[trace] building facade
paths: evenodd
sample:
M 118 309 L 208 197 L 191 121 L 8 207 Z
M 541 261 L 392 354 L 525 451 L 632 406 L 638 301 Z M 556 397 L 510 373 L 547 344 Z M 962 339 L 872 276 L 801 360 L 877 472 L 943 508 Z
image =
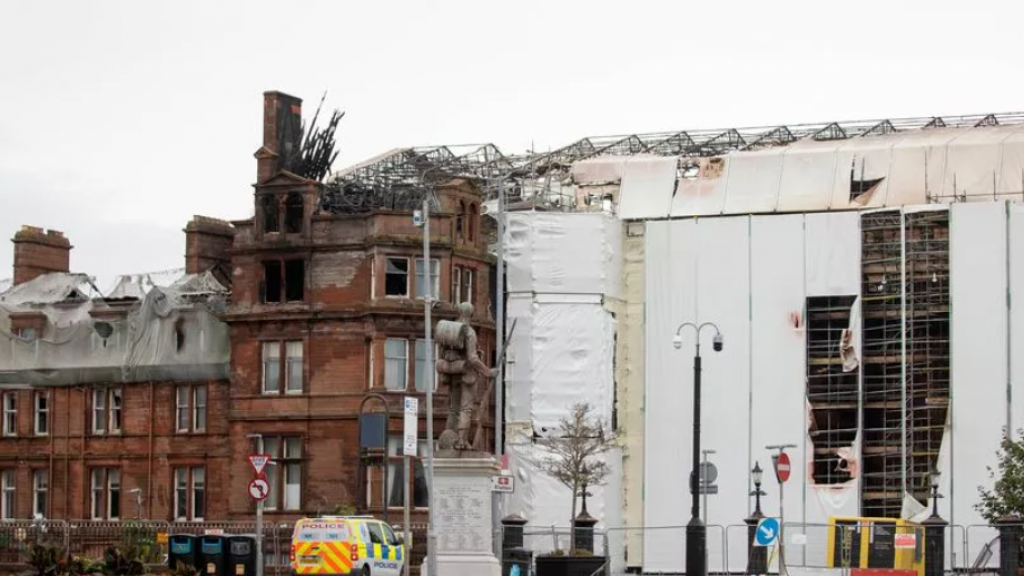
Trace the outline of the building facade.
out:
M 324 185 L 287 170 L 283 157 L 298 142 L 293 127 L 301 121 L 301 100 L 275 91 L 265 94 L 264 145 L 256 152 L 255 218 L 231 223 L 197 216 L 186 227 L 186 274 L 168 287 L 153 287 L 143 279 L 124 279 L 110 294 L 101 294 L 86 275 L 70 273 L 70 242 L 61 233 L 27 227 L 15 236 L 14 286 L 0 295 L 0 426 L 0 518 L 217 520 L 249 518 L 254 508 L 245 488 L 252 475 L 246 455 L 264 451 L 273 457 L 267 473 L 273 491 L 264 506 L 269 519 L 279 520 L 349 508 L 377 514 L 402 505 L 401 459 L 397 458 L 404 396 L 426 396 L 423 295 L 432 295 L 434 320 L 455 318 L 458 302 L 471 302 L 483 357 L 493 362 L 492 267 L 481 225 L 479 190 L 469 180 L 445 180 L 431 189 L 431 261 L 423 263 L 422 234 L 409 209 L 373 209 L 344 215 L 320 210 Z M 385 404 L 393 417 L 387 424 L 386 451 L 360 451 L 360 414 L 383 412 Z M 428 506 L 421 464 L 410 481 L 417 511 Z M 435 396 L 436 431 L 443 430 L 449 400 L 443 388 Z

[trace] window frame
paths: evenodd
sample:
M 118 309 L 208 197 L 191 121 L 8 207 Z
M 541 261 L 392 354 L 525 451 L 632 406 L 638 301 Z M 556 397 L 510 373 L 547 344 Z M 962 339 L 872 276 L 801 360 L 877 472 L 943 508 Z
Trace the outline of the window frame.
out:
M 92 520 L 120 520 L 122 503 L 121 498 L 121 469 L 117 467 L 101 467 L 90 468 L 90 515 Z M 116 491 L 116 505 L 118 514 L 114 515 L 115 500 L 114 495 Z M 115 487 L 115 476 L 116 478 L 116 490 Z
M 15 468 L 4 468 L 0 470 L 0 519 L 8 520 L 17 518 L 17 472 Z
M 269 396 L 292 395 L 304 394 L 306 389 L 305 354 L 305 341 L 302 337 L 278 340 L 266 340 L 261 342 L 261 395 Z M 267 388 L 268 362 L 276 362 L 276 374 L 277 380 L 276 389 L 272 390 Z M 299 367 L 297 373 L 300 384 L 298 388 L 293 388 L 292 369 L 296 363 Z M 299 355 L 289 355 L 289 347 L 293 348 L 298 347 Z M 273 351 L 273 355 L 268 355 L 268 351 Z
M 206 470 L 204 466 L 181 465 L 172 468 L 172 505 L 171 514 L 173 522 L 204 522 L 207 499 L 206 494 Z M 200 491 L 203 495 L 200 504 L 197 496 Z M 178 514 L 182 507 L 186 511 L 184 515 Z M 202 476 L 201 480 L 197 480 L 197 476 Z
M 418 511 L 424 511 L 429 509 L 429 494 L 426 487 L 426 463 L 425 458 L 427 442 L 426 438 L 417 438 L 417 455 L 410 466 L 411 476 L 403 480 L 410 483 L 409 490 L 411 500 L 411 509 Z M 404 440 L 401 434 L 389 434 L 387 438 L 387 466 L 384 473 L 389 475 L 388 489 L 394 494 L 397 489 L 393 483 L 394 478 L 400 475 L 404 476 L 404 458 L 402 451 Z M 402 496 L 403 492 L 399 491 L 397 503 L 393 503 L 389 494 L 383 493 L 380 501 L 372 500 L 371 508 L 375 506 L 382 509 L 386 506 L 390 510 L 399 510 L 403 509 Z M 423 496 L 426 500 L 426 506 L 418 506 L 416 486 L 418 474 Z M 390 476 L 393 466 L 395 471 L 393 476 Z M 382 482 L 380 489 L 384 492 L 384 487 Z
M 191 398 L 192 402 L 191 415 L 191 431 L 197 433 L 204 433 L 207 427 L 209 411 L 208 409 L 209 399 L 209 390 L 206 384 L 196 384 L 191 386 Z M 200 416 L 200 409 L 202 414 L 202 425 L 199 424 Z M 202 392 L 202 405 L 199 400 L 200 392 Z
M 449 299 L 452 304 L 457 305 L 461 303 L 462 291 L 462 273 L 463 267 L 458 265 L 453 264 L 452 271 L 450 297 Z
M 265 472 L 273 496 L 277 496 L 273 500 L 269 497 L 264 502 L 264 509 L 268 511 L 287 512 L 300 512 L 303 508 L 304 479 L 305 471 L 303 454 L 306 450 L 304 436 L 293 434 L 281 435 L 260 435 L 254 439 L 253 447 L 254 453 L 267 454 L 271 457 Z M 288 508 L 287 487 L 292 465 L 298 474 L 298 502 L 295 508 Z M 290 454 L 289 441 L 297 442 L 299 454 L 295 455 Z M 267 446 L 269 440 L 277 447 L 268 451 Z
M 18 395 L 16 391 L 8 391 L 3 393 L 2 398 L 2 408 L 3 412 L 2 417 L 2 437 L 14 438 L 18 436 L 18 424 L 17 413 Z
M 44 468 L 38 468 L 32 470 L 32 488 L 33 492 L 32 503 L 32 517 L 41 516 L 46 519 L 49 509 L 49 470 Z
M 49 416 L 50 410 L 49 399 L 49 392 L 36 391 L 34 395 L 33 426 L 34 432 L 36 436 L 49 436 L 50 432 L 50 421 Z
M 434 300 L 440 300 L 440 282 L 441 258 L 431 258 L 430 263 L 429 270 L 424 270 L 424 265 L 425 259 L 421 256 L 417 256 L 414 261 L 415 264 L 414 285 L 415 298 L 421 300 L 427 296 L 421 292 L 426 285 L 427 276 L 429 273 L 431 292 L 430 297 Z
M 384 363 L 383 386 L 385 391 L 403 392 L 408 390 L 409 384 L 409 340 L 406 338 L 386 338 L 384 341 Z M 401 386 L 397 387 L 389 387 L 388 368 L 399 360 L 402 368 L 399 372 L 401 379 Z M 403 345 L 403 352 L 401 356 L 389 355 L 388 344 L 391 342 L 401 342 Z
M 121 433 L 123 424 L 123 393 L 120 387 L 97 386 L 93 388 L 92 401 L 92 434 L 98 436 L 109 435 L 116 435 Z M 115 397 L 119 399 L 115 408 Z
M 122 433 L 124 408 L 123 403 L 123 391 L 121 387 L 111 387 L 107 389 L 108 394 L 107 403 L 108 418 L 107 429 L 109 434 L 118 434 Z
M 411 290 L 410 291 L 411 276 L 413 276 L 412 264 L 408 256 L 397 256 L 385 255 L 384 260 L 384 267 L 383 296 L 386 298 L 409 298 Z M 388 271 L 388 265 L 393 261 L 405 261 L 405 291 L 401 294 L 388 294 L 388 278 L 389 274 L 398 274 L 398 272 L 392 273 Z
M 190 407 L 191 395 L 190 386 L 186 384 L 182 385 L 178 385 L 175 389 L 175 429 L 176 433 L 187 433 L 191 431 L 191 424 L 190 420 L 191 406 Z M 184 416 L 184 427 L 182 426 L 183 420 Z
M 304 257 L 273 257 L 260 260 L 259 293 L 259 303 L 263 305 L 275 305 L 305 303 L 308 297 L 307 283 L 308 271 L 308 260 Z M 290 297 L 290 286 L 294 289 L 294 283 L 290 284 L 287 280 L 289 267 L 296 262 L 300 263 L 302 267 L 301 298 L 296 299 Z M 278 300 L 272 300 L 268 299 L 268 284 L 267 280 L 270 273 L 267 265 L 275 265 L 278 276 Z

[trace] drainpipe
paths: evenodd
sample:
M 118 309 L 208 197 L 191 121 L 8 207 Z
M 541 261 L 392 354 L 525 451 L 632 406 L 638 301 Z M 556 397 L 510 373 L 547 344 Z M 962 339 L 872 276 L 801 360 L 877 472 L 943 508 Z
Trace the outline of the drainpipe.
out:
M 150 380 L 150 399 L 149 432 L 148 469 L 146 496 L 147 502 L 147 515 L 149 519 L 152 519 L 153 478 L 154 434 L 155 408 L 155 383 Z

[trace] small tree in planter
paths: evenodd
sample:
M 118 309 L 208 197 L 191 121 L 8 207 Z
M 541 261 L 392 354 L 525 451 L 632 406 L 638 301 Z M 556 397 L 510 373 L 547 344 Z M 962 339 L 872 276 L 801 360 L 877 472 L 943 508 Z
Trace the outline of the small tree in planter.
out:
M 604 556 L 594 556 L 591 551 L 577 550 L 575 523 L 577 516 L 577 497 L 588 487 L 601 486 L 609 473 L 609 467 L 600 457 L 612 447 L 612 439 L 605 435 L 603 419 L 592 414 L 592 407 L 586 403 L 578 403 L 572 407 L 570 414 L 560 420 L 557 435 L 544 442 L 552 453 L 541 465 L 543 471 L 568 488 L 572 495 L 571 542 L 568 554 L 557 550 L 554 555 L 538 557 L 538 576 L 553 574 L 573 575 L 578 572 L 569 565 L 577 565 L 581 574 L 585 571 L 588 576 L 605 563 Z M 544 570 L 543 564 L 564 565 L 556 571 Z
M 991 490 L 979 486 L 980 502 L 975 505 L 976 511 L 991 524 L 996 524 L 1000 518 L 1012 516 L 1024 517 L 1024 429 L 1018 432 L 1021 440 L 1015 440 L 1010 437 L 1003 437 L 1001 448 L 997 453 L 999 461 L 997 466 L 998 470 L 988 467 L 990 477 L 993 482 Z M 1024 554 L 1018 564 L 1024 569 Z

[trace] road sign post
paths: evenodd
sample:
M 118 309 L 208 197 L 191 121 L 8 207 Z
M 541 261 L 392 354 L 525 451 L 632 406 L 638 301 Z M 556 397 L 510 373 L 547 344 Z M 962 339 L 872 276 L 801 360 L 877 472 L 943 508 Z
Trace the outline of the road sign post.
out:
M 254 470 L 255 476 L 250 482 L 247 488 L 248 495 L 256 502 L 256 576 L 263 576 L 263 517 L 264 501 L 269 494 L 269 483 L 264 473 L 267 466 L 270 462 L 270 454 L 248 454 L 247 459 Z
M 779 484 L 780 496 L 780 503 L 778 527 L 779 539 L 779 569 L 781 574 L 788 574 L 788 569 L 785 564 L 784 516 L 784 488 L 785 482 L 789 479 L 791 471 L 791 465 L 789 457 L 784 451 L 788 448 L 796 448 L 797 446 L 793 444 L 786 444 L 782 445 L 770 445 L 765 448 L 769 450 L 776 450 L 779 452 L 772 456 L 776 477 Z
M 417 456 L 418 438 L 418 399 L 414 397 L 406 397 L 404 406 L 404 426 L 403 459 L 404 480 L 403 495 L 403 527 L 406 550 L 411 550 L 412 536 L 410 529 L 411 485 L 410 479 L 412 459 Z M 406 576 L 410 574 L 411 562 L 406 561 L 403 566 L 403 572 Z

